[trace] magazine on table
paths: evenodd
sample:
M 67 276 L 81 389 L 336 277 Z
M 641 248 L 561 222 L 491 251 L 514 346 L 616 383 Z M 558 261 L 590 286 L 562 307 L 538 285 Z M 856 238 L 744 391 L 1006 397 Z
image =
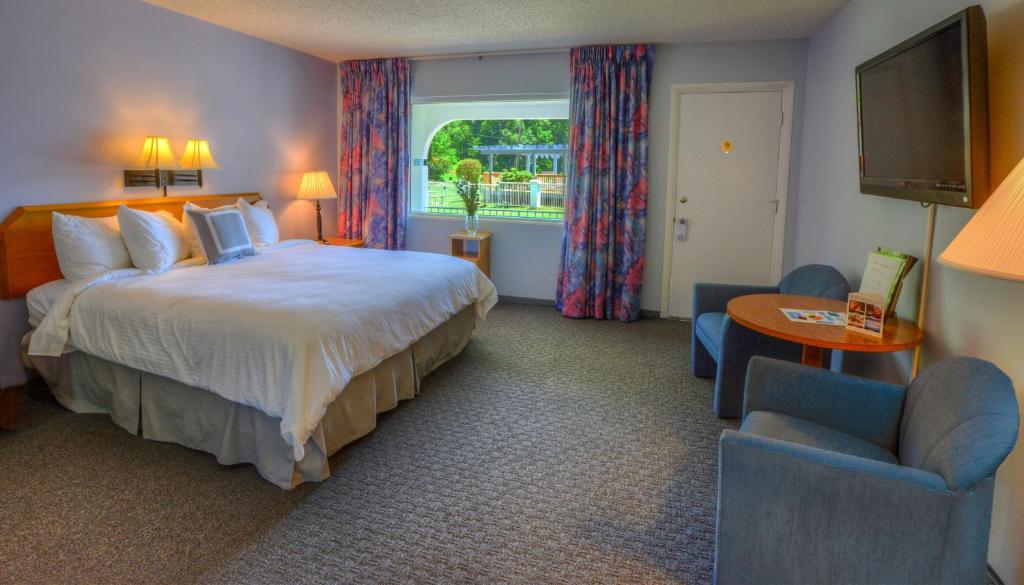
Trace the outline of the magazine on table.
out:
M 781 308 L 780 310 L 790 321 L 815 324 L 842 326 L 846 324 L 846 316 L 840 312 Z

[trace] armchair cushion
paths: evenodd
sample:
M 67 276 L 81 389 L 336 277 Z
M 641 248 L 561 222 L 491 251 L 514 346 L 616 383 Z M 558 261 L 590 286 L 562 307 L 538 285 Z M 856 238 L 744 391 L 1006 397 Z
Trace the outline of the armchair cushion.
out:
M 704 283 L 698 283 L 694 285 L 693 305 L 693 319 L 697 318 L 702 314 L 712 312 L 725 313 L 729 301 L 739 296 L 758 294 L 767 294 L 778 293 L 779 289 L 774 286 L 744 285 Z
M 806 420 L 782 414 L 764 411 L 756 411 L 748 414 L 740 427 L 741 432 L 825 450 L 899 465 L 895 454 L 875 444 Z
M 716 360 L 720 360 L 720 348 L 722 336 L 722 327 L 727 315 L 721 312 L 711 312 L 702 314 L 696 317 L 695 326 L 695 332 L 698 338 L 704 345 L 707 350 Z

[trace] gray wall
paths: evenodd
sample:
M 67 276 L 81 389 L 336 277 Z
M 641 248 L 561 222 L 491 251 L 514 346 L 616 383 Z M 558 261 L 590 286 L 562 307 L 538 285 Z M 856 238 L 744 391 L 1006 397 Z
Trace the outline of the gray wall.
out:
M 658 45 L 656 49 L 649 122 L 649 181 L 647 256 L 642 305 L 644 309 L 657 311 L 661 308 L 663 240 L 667 192 L 669 129 L 671 106 L 670 92 L 672 84 L 691 83 L 791 80 L 796 82 L 796 92 L 789 218 L 795 218 L 796 171 L 801 149 L 804 83 L 808 43 L 803 40 L 758 42 Z M 413 99 L 428 100 L 452 96 L 474 96 L 495 95 L 528 97 L 538 95 L 567 94 L 569 90 L 568 52 L 537 54 L 462 59 L 417 61 L 413 65 Z M 511 221 L 485 221 L 481 222 L 482 229 L 494 232 L 492 275 L 500 294 L 553 300 L 563 233 L 561 224 L 520 223 Z M 414 215 L 409 221 L 409 249 L 442 252 L 447 249 L 447 235 L 460 225 L 453 220 Z M 787 234 L 787 267 L 792 254 L 792 233 Z
M 135 160 L 146 134 L 167 135 L 179 156 L 186 138 L 207 138 L 221 169 L 205 172 L 205 188 L 172 188 L 170 195 L 206 194 L 259 191 L 268 199 L 279 216 L 284 236 L 309 236 L 315 228 L 311 206 L 293 199 L 303 170 L 324 169 L 336 176 L 336 70 L 332 63 L 134 0 L 0 0 L 0 100 L 5 114 L 0 117 L 0 215 L 6 217 L 15 206 L 158 196 L 156 189 L 123 189 L 121 171 Z M 20 384 L 24 377 L 18 361 L 17 342 L 27 327 L 23 298 L 0 303 L 0 386 Z M 326 209 L 328 219 L 335 211 L 332 203 Z
M 644 309 L 661 310 L 665 226 L 668 191 L 671 97 L 671 85 L 678 84 L 765 81 L 795 81 L 795 89 L 790 188 L 787 216 L 788 222 L 784 259 L 785 271 L 791 266 L 793 233 L 792 226 L 797 196 L 796 175 L 800 158 L 804 102 L 804 84 L 807 54 L 807 42 L 801 40 L 738 43 L 715 43 L 660 45 L 656 49 L 649 123 L 649 181 L 647 253 L 642 304 Z
M 958 0 L 854 0 L 811 38 L 808 63 L 804 150 L 801 162 L 796 226 L 795 263 L 822 262 L 837 265 L 856 285 L 861 279 L 868 251 L 881 244 L 920 256 L 923 252 L 927 211 L 915 203 L 859 194 L 853 67 L 974 2 Z M 994 361 L 1015 380 L 1023 404 L 1024 368 L 1020 350 L 1024 337 L 1024 285 L 974 276 L 933 264 L 926 324 L 925 364 L 949 355 L 970 355 Z M 993 188 L 1024 155 L 1024 67 L 1024 3 L 1020 0 L 982 1 L 988 15 L 990 59 L 990 112 Z M 998 473 L 989 560 L 1006 583 L 1024 583 L 1024 458 L 1019 447 Z M 940 253 L 971 215 L 971 211 L 942 207 L 938 209 L 934 253 Z M 869 358 L 859 365 L 869 374 L 903 380 L 909 372 L 910 355 Z M 916 283 L 908 284 L 897 310 L 905 316 L 916 316 Z

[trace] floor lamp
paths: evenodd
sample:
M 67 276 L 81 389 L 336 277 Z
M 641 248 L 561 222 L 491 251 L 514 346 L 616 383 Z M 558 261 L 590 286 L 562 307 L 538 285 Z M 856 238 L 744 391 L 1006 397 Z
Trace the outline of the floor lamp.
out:
M 1015 281 L 1024 281 L 1024 160 L 1022 160 L 991 195 L 940 256 L 939 263 L 960 270 L 1000 279 Z

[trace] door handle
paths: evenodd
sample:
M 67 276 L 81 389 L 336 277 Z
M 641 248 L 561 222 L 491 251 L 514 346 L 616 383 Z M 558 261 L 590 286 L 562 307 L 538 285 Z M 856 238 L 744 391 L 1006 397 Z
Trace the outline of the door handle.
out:
M 688 198 L 687 196 L 683 196 L 679 198 L 679 203 L 684 204 L 688 202 Z

